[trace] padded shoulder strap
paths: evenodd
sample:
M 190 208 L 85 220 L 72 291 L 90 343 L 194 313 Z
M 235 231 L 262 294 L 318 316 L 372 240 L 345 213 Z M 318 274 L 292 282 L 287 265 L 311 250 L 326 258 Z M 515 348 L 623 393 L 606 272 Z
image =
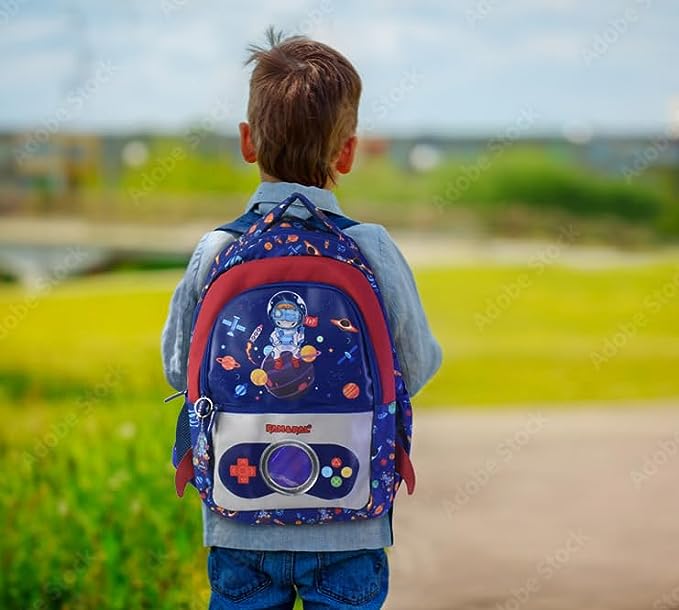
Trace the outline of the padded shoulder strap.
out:
M 260 218 L 260 215 L 252 210 L 231 221 L 215 228 L 216 231 L 221 231 L 230 232 L 239 235 L 245 233 L 246 230 Z
M 261 215 L 253 210 L 251 210 L 232 221 L 215 228 L 214 230 L 230 232 L 239 235 L 245 233 L 249 227 L 259 219 Z M 360 224 L 360 222 L 338 214 L 324 210 L 325 215 L 331 217 L 337 227 L 341 230 Z
M 344 216 L 328 211 L 324 211 L 325 215 L 330 217 L 341 230 L 360 224 L 360 222 Z

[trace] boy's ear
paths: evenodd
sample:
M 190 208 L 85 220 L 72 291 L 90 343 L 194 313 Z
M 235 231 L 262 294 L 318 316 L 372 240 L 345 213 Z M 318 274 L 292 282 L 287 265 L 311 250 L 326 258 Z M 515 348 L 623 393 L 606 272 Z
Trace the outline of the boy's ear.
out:
M 340 150 L 337 160 L 335 164 L 335 169 L 342 174 L 348 174 L 352 168 L 355 156 L 357 145 L 357 136 L 353 135 L 347 139 Z
M 240 148 L 243 159 L 248 163 L 255 163 L 257 159 L 256 150 L 252 141 L 251 134 L 251 130 L 249 125 L 246 121 L 239 124 L 240 142 Z

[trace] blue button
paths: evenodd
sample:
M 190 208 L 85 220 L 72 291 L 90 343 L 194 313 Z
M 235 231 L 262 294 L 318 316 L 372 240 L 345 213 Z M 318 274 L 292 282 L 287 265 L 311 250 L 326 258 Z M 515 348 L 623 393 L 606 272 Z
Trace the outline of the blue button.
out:
M 329 478 L 333 475 L 333 471 L 331 467 L 327 466 L 324 466 L 321 471 L 321 475 L 325 478 Z

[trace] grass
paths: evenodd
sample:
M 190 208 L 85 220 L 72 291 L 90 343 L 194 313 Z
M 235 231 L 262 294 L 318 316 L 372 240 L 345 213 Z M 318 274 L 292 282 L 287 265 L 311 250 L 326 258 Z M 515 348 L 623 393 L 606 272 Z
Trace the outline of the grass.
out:
M 159 364 L 159 335 L 177 272 L 126 273 L 68 281 L 34 299 L 15 286 L 0 285 L 0 373 L 2 381 L 0 452 L 5 476 L 0 512 L 4 526 L 0 552 L 0 607 L 9 609 L 172 608 L 206 608 L 208 596 L 198 503 L 194 494 L 179 502 L 174 495 L 169 457 L 177 404 L 163 405 L 160 400 L 168 392 Z M 608 399 L 641 399 L 679 396 L 678 265 L 655 264 L 643 266 L 589 271 L 550 266 L 432 268 L 419 270 L 417 280 L 435 333 L 444 347 L 445 362 L 439 374 L 415 400 L 416 409 L 465 405 L 500 408 L 519 403 Z M 604 351 L 608 339 L 620 345 L 596 367 L 591 354 Z
M 601 270 L 579 270 L 547 265 L 494 267 L 433 268 L 420 270 L 417 279 L 434 332 L 444 348 L 445 361 L 439 374 L 418 397 L 417 406 L 484 405 L 598 399 L 652 398 L 679 395 L 679 384 L 671 373 L 679 362 L 679 317 L 676 313 L 679 285 L 678 266 L 668 263 Z M 159 360 L 159 339 L 172 288 L 180 276 L 175 271 L 148 273 L 121 273 L 66 282 L 36 299 L 26 295 L 18 287 L 0 286 L 0 368 L 3 374 L 2 390 L 6 400 L 41 400 L 76 396 L 114 373 L 119 380 L 114 391 L 115 397 L 157 398 L 167 391 Z M 625 341 L 602 361 L 595 354 L 606 351 L 607 341 Z M 634 323 L 634 316 L 644 316 L 643 323 Z M 655 295 L 664 289 L 669 296 Z

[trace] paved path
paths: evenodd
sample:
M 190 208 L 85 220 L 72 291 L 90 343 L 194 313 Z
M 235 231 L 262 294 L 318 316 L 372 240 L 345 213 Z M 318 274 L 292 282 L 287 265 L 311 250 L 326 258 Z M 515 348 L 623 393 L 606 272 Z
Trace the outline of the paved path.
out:
M 600 409 L 513 411 L 419 413 L 416 420 L 415 464 L 418 474 L 418 490 L 411 498 L 400 490 L 395 521 L 396 546 L 391 555 L 392 584 L 387 609 L 617 610 L 679 610 L 679 402 L 670 403 Z
M 393 235 L 411 264 L 419 266 L 433 266 L 493 264 L 557 263 L 572 267 L 583 268 L 641 265 L 651 262 L 676 262 L 679 257 L 679 246 L 658 246 L 632 251 L 607 246 L 581 245 L 566 233 L 562 240 L 512 239 L 496 237 L 466 237 L 432 233 L 397 232 Z M 173 253 L 189 255 L 200 237 L 220 222 L 201 220 L 174 225 L 119 223 L 114 222 L 98 223 L 76 218 L 39 218 L 3 217 L 0 223 L 0 244 L 10 245 L 64 247 L 77 246 L 116 253 Z

